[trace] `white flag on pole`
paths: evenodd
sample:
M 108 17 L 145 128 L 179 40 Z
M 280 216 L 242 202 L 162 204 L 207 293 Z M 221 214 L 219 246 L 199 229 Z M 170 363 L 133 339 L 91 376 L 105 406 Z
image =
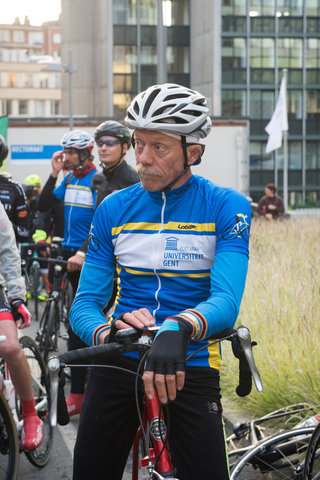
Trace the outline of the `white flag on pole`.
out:
M 269 136 L 266 148 L 266 154 L 281 147 L 282 143 L 282 132 L 288 130 L 287 110 L 286 101 L 286 77 L 287 76 L 283 75 L 278 99 L 275 110 L 270 121 L 265 129 Z

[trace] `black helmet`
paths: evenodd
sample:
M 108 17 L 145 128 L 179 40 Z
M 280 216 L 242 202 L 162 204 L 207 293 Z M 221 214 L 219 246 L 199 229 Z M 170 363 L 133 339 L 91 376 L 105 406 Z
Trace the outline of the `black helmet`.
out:
M 24 190 L 26 197 L 29 200 L 31 200 L 36 197 L 37 193 L 37 190 L 35 185 L 27 184 L 22 184 L 22 186 Z
M 1 166 L 3 161 L 7 158 L 8 154 L 8 147 L 4 138 L 1 134 L 0 137 L 0 166 Z
M 131 145 L 131 137 L 129 129 L 125 126 L 119 122 L 110 120 L 102 123 L 97 127 L 94 136 L 95 140 L 102 136 L 109 135 L 119 139 L 123 143 L 127 144 L 129 149 Z

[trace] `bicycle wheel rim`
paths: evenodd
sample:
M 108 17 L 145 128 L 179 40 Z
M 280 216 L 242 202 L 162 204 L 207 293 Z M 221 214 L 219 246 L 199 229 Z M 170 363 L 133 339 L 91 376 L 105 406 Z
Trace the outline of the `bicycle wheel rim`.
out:
M 318 425 L 312 436 L 309 444 L 307 453 L 305 463 L 303 475 L 303 480 L 320 480 L 320 425 Z
M 233 468 L 231 472 L 230 480 L 254 480 L 257 476 L 257 471 L 264 473 L 265 477 L 271 480 L 291 479 L 296 478 L 302 473 L 306 451 L 313 429 L 309 427 L 307 428 L 295 429 L 283 432 L 273 436 L 261 442 L 246 453 L 242 457 Z
M 4 395 L 0 391 L 0 478 L 3 480 L 14 480 L 17 478 L 19 465 L 19 447 L 17 431 L 13 417 Z
M 46 465 L 49 459 L 52 441 L 52 427 L 51 427 L 48 414 L 50 410 L 50 393 L 46 375 L 46 368 L 40 352 L 34 341 L 29 337 L 24 336 L 20 340 L 20 344 L 25 354 L 30 367 L 32 379 L 32 388 L 38 415 L 41 419 L 43 423 L 43 440 L 39 447 L 32 451 L 25 452 L 28 459 L 33 465 L 40 468 Z

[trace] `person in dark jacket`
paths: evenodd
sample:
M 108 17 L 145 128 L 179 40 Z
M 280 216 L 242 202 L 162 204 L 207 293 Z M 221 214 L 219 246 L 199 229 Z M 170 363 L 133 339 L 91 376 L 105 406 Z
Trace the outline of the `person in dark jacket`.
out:
M 285 210 L 283 200 L 280 196 L 276 195 L 276 186 L 272 183 L 268 183 L 265 188 L 265 195 L 260 200 L 258 204 L 257 210 L 259 215 L 265 217 L 266 220 L 279 219 L 283 216 Z
M 8 216 L 12 224 L 17 242 L 27 242 L 29 235 L 29 222 L 26 197 L 22 185 L 11 178 L 11 174 L 3 171 L 0 175 L 0 201 L 3 205 Z M 2 135 L 0 135 L 0 167 L 1 167 L 8 154 L 9 150 L 6 141 Z
M 116 191 L 132 185 L 140 181 L 136 170 L 127 163 L 124 158 L 127 151 L 131 145 L 131 137 L 129 129 L 119 122 L 110 120 L 104 122 L 97 127 L 94 135 L 98 150 L 100 165 L 102 168 L 102 172 L 96 173 L 92 180 L 92 187 L 97 191 L 96 208 L 106 196 Z

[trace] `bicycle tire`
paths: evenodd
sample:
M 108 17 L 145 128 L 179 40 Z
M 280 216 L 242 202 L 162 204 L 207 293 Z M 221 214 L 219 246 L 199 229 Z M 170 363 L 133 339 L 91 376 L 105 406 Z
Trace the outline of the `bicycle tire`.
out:
M 306 456 L 302 480 L 320 480 L 320 423 L 314 431 L 312 436 L 310 440 Z
M 56 324 L 55 320 L 58 313 L 58 306 L 54 300 L 49 300 L 47 303 L 40 322 L 40 327 L 36 337 L 37 342 L 45 364 L 47 363 L 49 356 L 50 351 L 56 350 L 57 346 L 57 341 L 58 333 L 57 328 L 60 326 Z
M 62 285 L 63 285 L 61 293 L 60 313 L 60 317 L 65 326 L 66 331 L 67 331 L 69 323 L 69 311 L 70 311 L 73 300 L 73 289 L 71 284 L 67 276 L 67 272 L 64 273 L 62 280 Z
M 45 363 L 47 363 L 49 356 L 50 352 L 54 351 L 57 340 L 57 330 L 56 332 L 57 325 L 56 316 L 58 315 L 57 306 L 54 301 L 49 313 L 46 331 L 46 335 L 44 344 L 43 357 Z
M 19 467 L 19 441 L 16 426 L 11 411 L 5 398 L 2 392 L 0 392 L 0 478 L 3 480 L 16 480 L 17 478 Z
M 39 349 L 34 340 L 27 336 L 23 336 L 19 340 L 21 347 L 24 352 L 30 367 L 32 379 L 32 388 L 38 415 L 41 419 L 43 423 L 43 440 L 39 447 L 32 451 L 26 451 L 25 454 L 30 462 L 36 467 L 41 468 L 45 466 L 49 459 L 52 442 L 52 435 L 53 433 L 49 418 L 50 404 L 50 394 L 49 385 L 47 379 L 47 370 Z M 21 409 L 18 405 L 17 411 L 20 419 L 21 417 Z
M 310 427 L 290 430 L 279 433 L 259 443 L 242 456 L 232 469 L 231 473 L 230 480 L 250 480 L 257 478 L 257 469 L 269 480 L 279 480 L 284 478 L 291 479 L 301 479 L 304 463 L 304 459 L 308 444 L 314 428 Z

